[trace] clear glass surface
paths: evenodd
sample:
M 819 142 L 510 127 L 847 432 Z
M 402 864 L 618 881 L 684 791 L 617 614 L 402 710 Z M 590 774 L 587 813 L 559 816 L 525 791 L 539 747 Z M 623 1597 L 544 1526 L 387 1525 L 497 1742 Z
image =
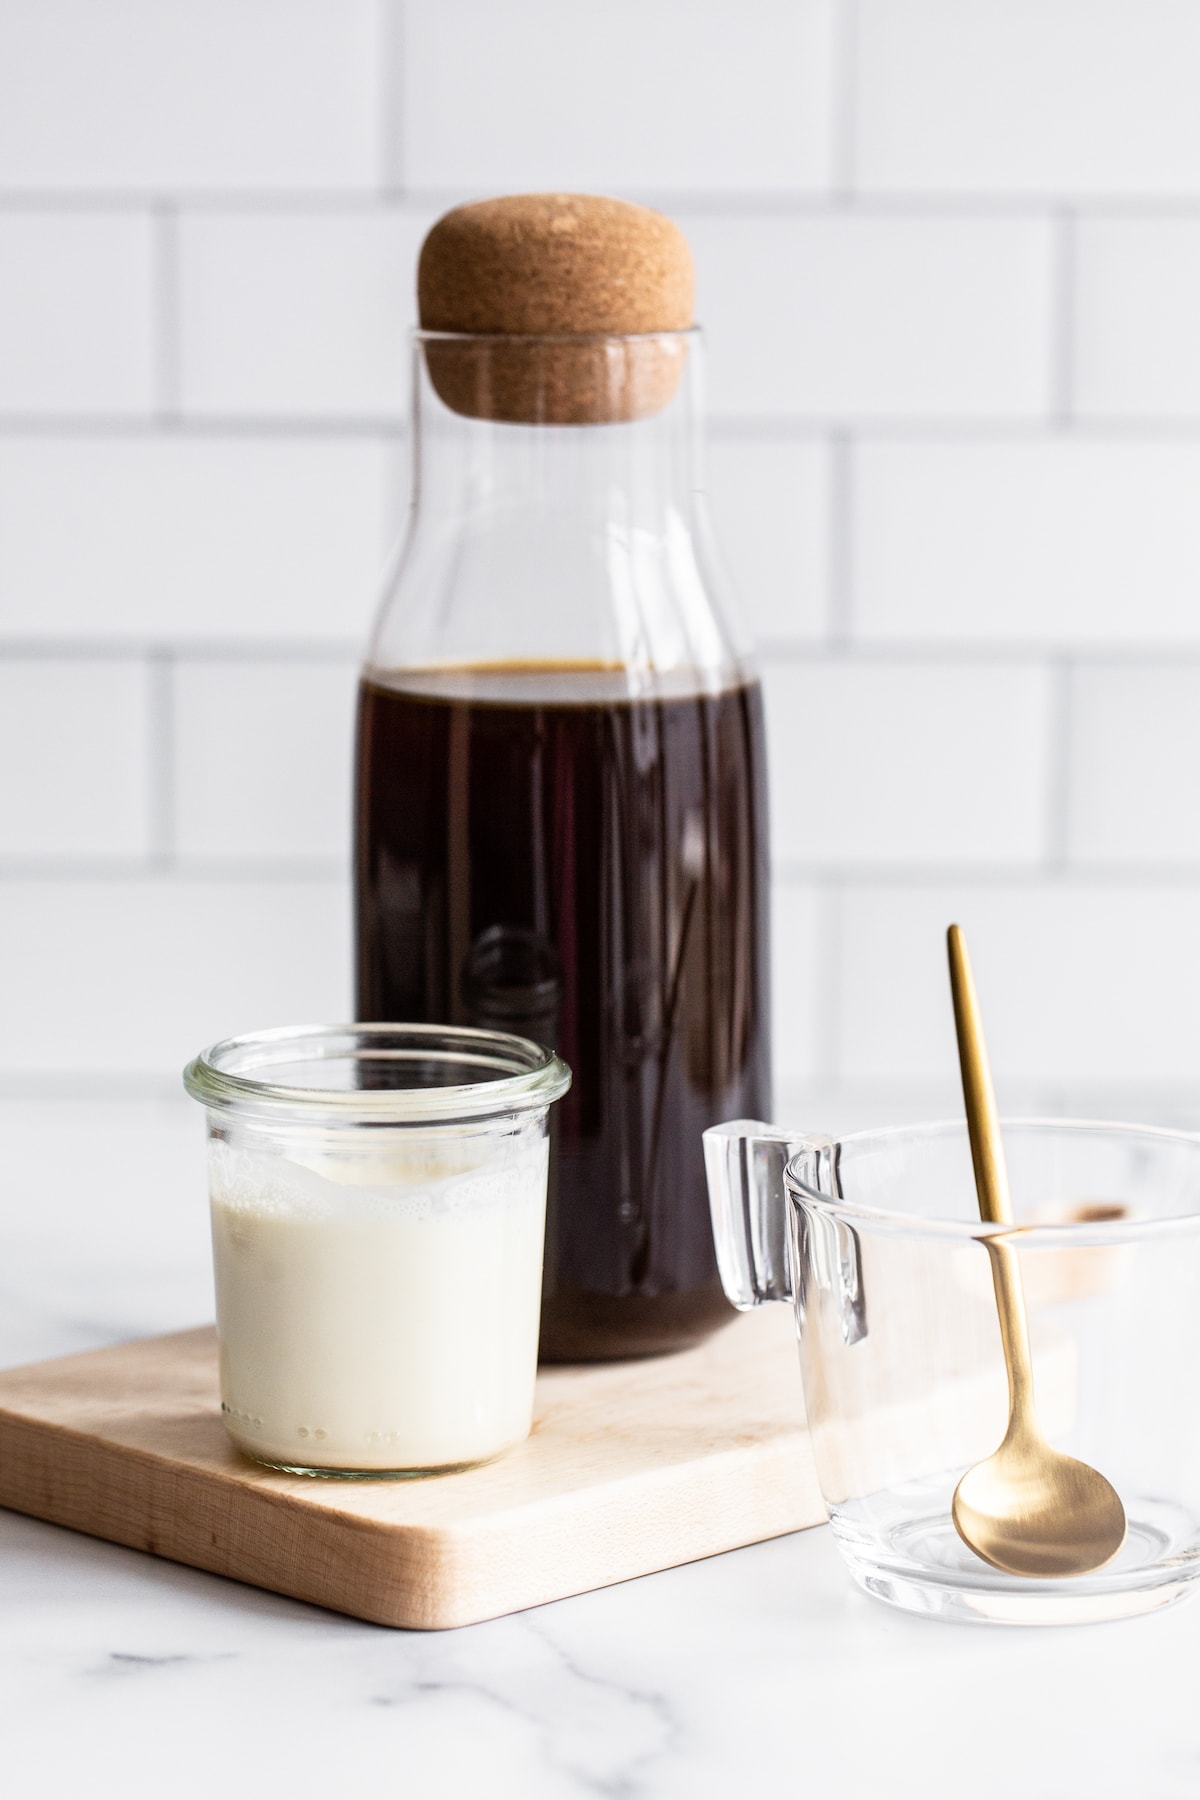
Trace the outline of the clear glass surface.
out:
M 710 533 L 701 464 L 701 336 L 690 331 L 632 336 L 518 337 L 420 332 L 415 336 L 413 501 L 403 545 L 388 576 L 360 687 L 355 814 L 356 1006 L 361 1015 L 497 1027 L 555 1045 L 575 1072 L 572 1092 L 556 1115 L 552 1147 L 541 1343 L 543 1360 L 577 1361 L 658 1353 L 699 1341 L 730 1319 L 714 1260 L 700 1147 L 702 1128 L 721 1116 L 770 1109 L 766 748 L 759 681 Z
M 524 1438 L 530 1429 L 537 1354 L 547 1174 L 547 1108 L 569 1087 L 569 1070 L 554 1054 L 526 1040 L 496 1032 L 368 1024 L 277 1030 L 229 1040 L 201 1054 L 185 1071 L 185 1085 L 206 1108 L 222 1413 L 237 1448 L 271 1467 L 312 1475 L 407 1475 L 464 1466 L 491 1459 Z
M 935 1617 L 1023 1624 L 1107 1620 L 1154 1609 L 1185 1595 L 1200 1572 L 1200 1433 L 1191 1392 L 1200 1350 L 1200 1139 L 1146 1128 L 1058 1121 L 1008 1121 L 1004 1128 L 1016 1224 L 1010 1229 L 980 1223 L 965 1125 L 949 1123 L 796 1143 L 781 1184 L 762 1181 L 752 1126 L 722 1128 L 748 1146 L 737 1158 L 708 1146 L 714 1215 L 736 1304 L 752 1305 L 762 1296 L 795 1298 L 805 1405 L 817 1472 L 837 1542 L 856 1581 L 883 1600 Z M 1016 1249 L 1029 1314 L 1038 1418 L 1051 1445 L 1106 1475 L 1123 1501 L 1128 1523 L 1125 1544 L 1112 1563 L 1090 1574 L 1045 1580 L 1003 1574 L 970 1550 L 952 1524 L 951 1499 L 963 1473 L 1001 1444 L 1009 1399 L 986 1239 L 1005 1234 Z M 788 1219 L 789 1279 L 756 1268 L 777 1240 L 781 1211 Z
M 580 699 L 686 694 L 734 685 L 752 675 L 751 647 L 711 532 L 702 466 L 702 338 L 696 330 L 647 336 L 581 339 L 476 337 L 417 332 L 414 339 L 413 434 L 414 476 L 409 524 L 390 571 L 367 660 L 368 674 L 427 691 L 482 698 L 540 697 L 549 669 L 575 678 Z M 488 417 L 488 397 L 515 349 L 527 364 L 526 383 L 553 388 L 565 354 L 593 365 L 598 421 L 556 426 Z M 669 358 L 676 370 L 666 402 L 639 416 L 621 417 L 632 358 Z M 440 352 L 467 356 L 479 388 L 478 415 L 447 406 L 431 371 Z

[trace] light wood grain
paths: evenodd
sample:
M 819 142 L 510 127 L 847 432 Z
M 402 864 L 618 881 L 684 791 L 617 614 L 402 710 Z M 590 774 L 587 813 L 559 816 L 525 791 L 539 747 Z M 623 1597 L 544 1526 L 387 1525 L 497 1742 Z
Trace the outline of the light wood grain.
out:
M 699 1349 L 654 1361 L 545 1370 L 539 1375 L 534 1430 L 527 1444 L 484 1468 L 410 1481 L 326 1481 L 267 1472 L 239 1456 L 226 1437 L 219 1415 L 215 1335 L 208 1329 L 148 1340 L 0 1374 L 0 1505 L 378 1623 L 419 1629 L 459 1626 L 620 1581 L 815 1524 L 826 1518 L 807 1443 L 791 1310 L 776 1306 L 739 1319 Z

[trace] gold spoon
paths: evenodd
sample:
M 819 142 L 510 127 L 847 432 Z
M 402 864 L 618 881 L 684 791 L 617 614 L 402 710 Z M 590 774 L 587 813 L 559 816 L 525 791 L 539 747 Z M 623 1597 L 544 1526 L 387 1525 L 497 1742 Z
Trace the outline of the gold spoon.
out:
M 1009 1422 L 1000 1448 L 964 1474 L 953 1496 L 952 1518 L 960 1538 L 982 1559 L 1006 1573 L 1033 1578 L 1076 1576 L 1102 1567 L 1117 1554 L 1125 1538 L 1126 1520 L 1122 1502 L 1110 1483 L 1093 1468 L 1055 1450 L 1042 1435 L 1035 1409 L 1031 1352 L 1020 1266 L 1014 1245 L 1005 1236 L 985 1239 L 990 1260 L 1009 1390 Z M 981 1219 L 1007 1225 L 1013 1222 L 1005 1160 L 988 1060 L 966 942 L 959 926 L 948 927 L 948 950 L 961 1075 Z

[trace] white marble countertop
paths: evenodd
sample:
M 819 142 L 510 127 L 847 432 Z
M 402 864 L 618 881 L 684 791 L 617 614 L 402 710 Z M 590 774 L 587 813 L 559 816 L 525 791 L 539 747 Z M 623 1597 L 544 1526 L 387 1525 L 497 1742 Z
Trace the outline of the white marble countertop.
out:
M 385 1631 L 3 1512 L 0 1516 L 0 1767 L 12 1795 L 190 1796 L 371 1791 L 432 1799 L 476 1793 L 527 1800 L 692 1800 L 750 1790 L 904 1800 L 970 1793 L 974 1800 L 1190 1800 L 1200 1787 L 1200 1733 L 1193 1658 L 1200 1656 L 1200 1605 L 1106 1626 L 1043 1632 L 938 1625 L 899 1615 L 852 1588 L 826 1530 L 812 1531 L 479 1626 L 439 1635 Z M 0 1226 L 0 1362 L 11 1364 L 193 1323 L 211 1312 L 199 1118 L 181 1103 L 0 1103 L 4 1179 Z

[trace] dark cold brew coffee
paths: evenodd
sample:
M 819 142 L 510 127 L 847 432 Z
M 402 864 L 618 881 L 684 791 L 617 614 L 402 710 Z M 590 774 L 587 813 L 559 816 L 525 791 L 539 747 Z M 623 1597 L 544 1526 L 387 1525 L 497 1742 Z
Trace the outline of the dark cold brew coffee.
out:
M 725 686 L 678 680 L 646 697 L 629 697 L 626 673 L 599 665 L 528 665 L 368 675 L 361 689 L 358 744 L 357 905 L 359 1017 L 384 1021 L 444 1021 L 506 1029 L 552 1044 L 572 1067 L 575 1081 L 554 1116 L 541 1354 L 556 1360 L 650 1354 L 697 1341 L 730 1316 L 717 1277 L 705 1191 L 701 1131 L 721 1118 L 769 1116 L 766 821 L 760 689 L 735 677 Z

